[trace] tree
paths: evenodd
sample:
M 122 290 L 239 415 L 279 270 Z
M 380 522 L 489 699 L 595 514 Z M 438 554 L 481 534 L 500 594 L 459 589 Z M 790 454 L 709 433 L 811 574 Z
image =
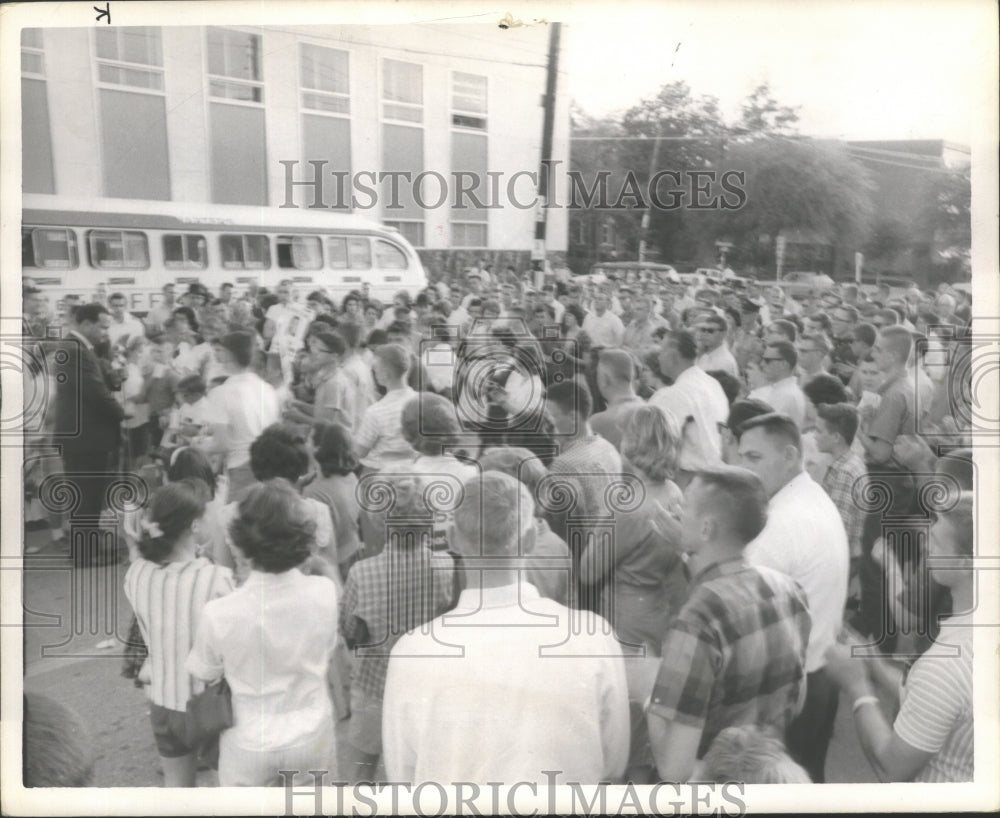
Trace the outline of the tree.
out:
M 952 169 L 949 173 L 941 174 L 936 178 L 934 192 L 934 206 L 930 215 L 929 224 L 934 246 L 948 274 L 971 275 L 971 169 L 969 164 Z
M 754 90 L 743 104 L 740 120 L 731 127 L 731 134 L 741 141 L 767 136 L 790 136 L 797 133 L 798 117 L 798 107 L 781 106 L 773 97 L 769 84 L 763 83 Z
M 846 245 L 860 246 L 873 210 L 871 198 L 872 183 L 868 171 L 851 159 L 842 144 L 804 139 L 766 138 L 735 145 L 725 157 L 725 167 L 745 174 L 746 204 L 737 210 L 706 213 L 708 225 L 717 235 L 724 234 L 740 246 L 737 252 L 743 257 L 749 254 L 759 259 L 758 263 L 773 264 L 775 239 L 784 230 L 806 231 L 822 237 L 835 247 Z M 763 256 L 756 248 L 767 248 Z

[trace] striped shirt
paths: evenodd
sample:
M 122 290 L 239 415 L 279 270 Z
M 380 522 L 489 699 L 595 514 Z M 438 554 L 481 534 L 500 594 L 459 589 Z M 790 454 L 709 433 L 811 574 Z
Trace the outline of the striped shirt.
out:
M 203 688 L 203 684 L 190 676 L 185 666 L 206 602 L 232 592 L 234 585 L 232 572 L 226 567 L 216 565 L 204 558 L 159 565 L 140 557 L 130 567 L 125 576 L 124 591 L 136 615 L 144 639 L 148 648 L 151 674 L 150 697 L 154 704 L 176 711 L 185 711 L 188 700 Z
M 410 386 L 405 386 L 390 391 L 382 398 L 364 411 L 355 439 L 356 448 L 361 457 L 360 462 L 367 467 L 377 470 L 394 461 L 416 458 L 416 453 L 403 436 L 401 424 L 402 411 L 407 402 L 418 394 Z
M 974 773 L 973 682 L 973 631 L 969 614 L 944 620 L 937 642 L 914 664 L 907 677 L 901 707 L 893 728 L 899 738 L 916 749 L 935 754 L 913 780 L 928 783 L 951 782 L 972 782 Z
M 694 580 L 690 596 L 674 621 L 662 644 L 662 659 L 647 711 L 669 721 L 703 729 L 697 756 L 701 758 L 717 734 L 726 727 L 746 724 L 773 725 L 782 732 L 799 710 L 800 693 L 805 683 L 805 655 L 811 623 L 804 592 L 794 580 L 769 568 L 751 566 L 739 558 L 705 568 Z
M 834 503 L 844 524 L 852 557 L 861 556 L 861 540 L 865 514 L 860 503 L 854 500 L 854 496 L 863 497 L 868 478 L 868 471 L 863 461 L 850 448 L 829 464 L 822 479 L 822 485 Z

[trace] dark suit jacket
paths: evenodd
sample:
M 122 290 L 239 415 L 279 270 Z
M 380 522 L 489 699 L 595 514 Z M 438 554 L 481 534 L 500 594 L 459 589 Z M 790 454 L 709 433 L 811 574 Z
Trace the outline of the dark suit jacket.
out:
M 120 441 L 120 425 L 124 417 L 124 409 L 108 389 L 102 368 L 96 354 L 73 335 L 63 339 L 61 347 L 69 357 L 66 366 L 61 370 L 67 377 L 56 386 L 56 432 L 67 453 L 102 455 L 106 457 L 118 449 Z

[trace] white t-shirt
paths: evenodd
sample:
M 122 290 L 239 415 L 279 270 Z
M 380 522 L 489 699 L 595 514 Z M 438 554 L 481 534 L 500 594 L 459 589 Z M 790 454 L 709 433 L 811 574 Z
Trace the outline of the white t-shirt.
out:
M 825 652 L 834 643 L 841 628 L 847 594 L 849 570 L 849 545 L 841 516 L 826 491 L 803 471 L 778 491 L 769 501 L 767 524 L 758 537 L 747 546 L 744 553 L 747 561 L 754 565 L 764 565 L 780 571 L 796 580 L 806 592 L 812 623 L 806 657 L 806 673 L 812 672 L 825 666 Z
M 252 372 L 244 372 L 229 376 L 225 382 L 209 392 L 209 421 L 213 424 L 226 424 L 230 447 L 226 453 L 228 469 L 248 464 L 250 446 L 263 430 L 280 419 L 280 411 L 278 395 L 274 388 Z

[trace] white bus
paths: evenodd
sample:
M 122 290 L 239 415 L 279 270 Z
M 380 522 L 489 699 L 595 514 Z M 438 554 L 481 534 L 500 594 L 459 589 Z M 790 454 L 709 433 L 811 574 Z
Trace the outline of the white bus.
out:
M 22 273 L 52 298 L 54 307 L 70 294 L 87 303 L 98 294 L 125 293 L 132 312 L 144 313 L 159 301 L 164 283 L 175 282 L 179 296 L 190 282 L 201 282 L 215 295 L 224 282 L 231 282 L 238 295 L 251 281 L 272 290 L 280 280 L 291 279 L 297 299 L 319 288 L 336 301 L 367 284 L 370 296 L 387 303 L 402 289 L 413 295 L 427 285 L 426 273 L 413 247 L 395 230 L 351 214 L 318 210 L 111 199 L 73 200 L 55 195 L 25 194 L 22 201 Z

